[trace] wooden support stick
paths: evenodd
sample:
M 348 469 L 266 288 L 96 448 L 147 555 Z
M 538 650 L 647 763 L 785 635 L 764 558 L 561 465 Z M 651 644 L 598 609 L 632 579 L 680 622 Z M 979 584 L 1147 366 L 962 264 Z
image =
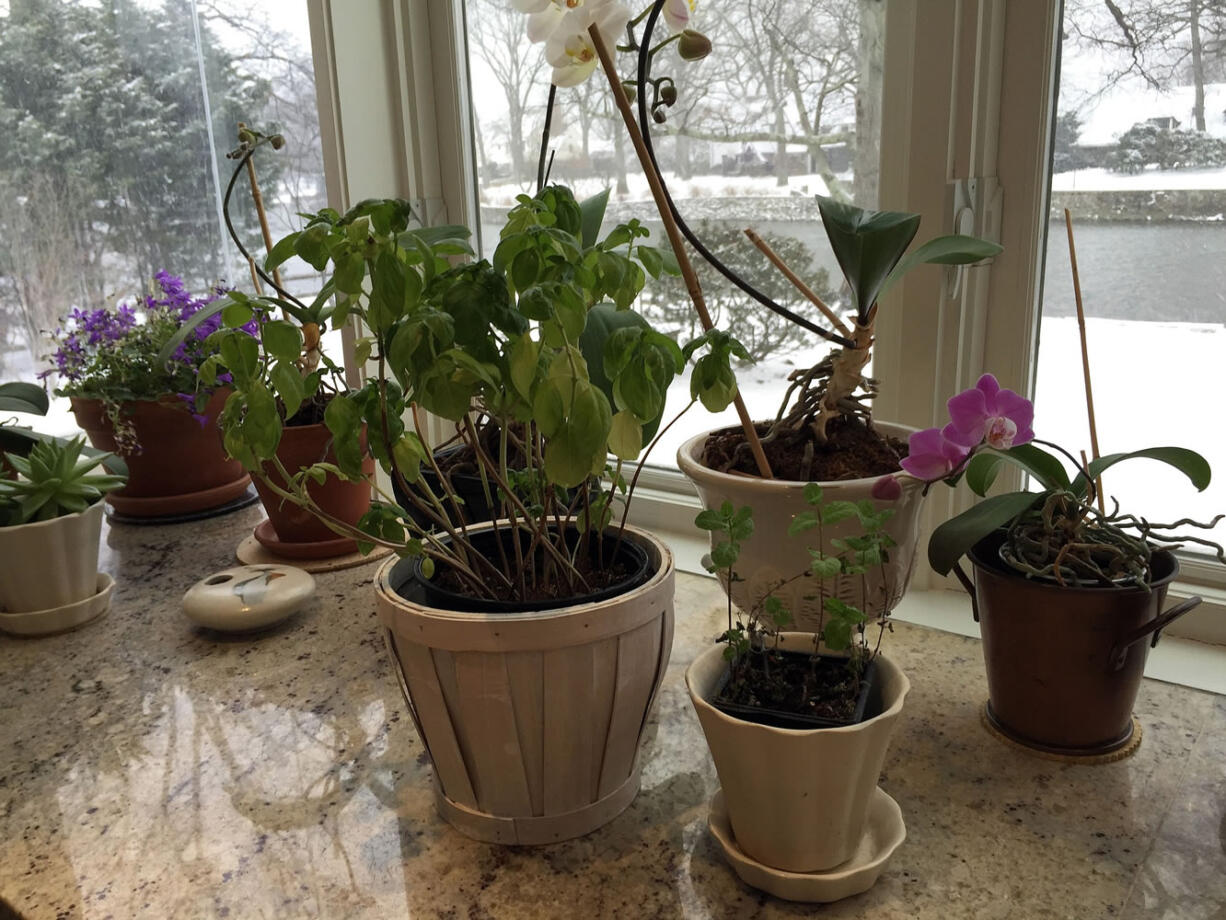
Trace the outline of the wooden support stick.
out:
M 687 254 L 683 238 L 670 210 L 661 180 L 654 167 L 613 61 L 596 25 L 589 27 L 589 34 L 611 88 L 614 98 L 651 189 L 654 200 L 679 266 L 689 294 L 704 330 L 710 331 L 714 326 L 706 306 L 699 282 Z M 773 475 L 752 420 L 738 391 L 734 401 L 740 422 L 762 478 L 772 479 Z
M 1081 348 L 1084 381 L 1092 455 L 1096 461 L 1100 457 L 1093 400 L 1085 318 L 1070 209 L 1065 208 L 1064 212 L 1070 257 Z M 1100 513 L 1105 513 L 1101 476 L 1096 481 L 1096 488 Z
M 754 230 L 747 228 L 743 231 L 749 239 L 794 286 L 812 303 L 816 306 L 841 334 L 848 338 L 853 338 L 853 333 L 841 320 L 838 316 L 782 259 L 765 240 L 760 237 Z
M 259 186 L 254 166 L 253 157 L 247 159 L 246 165 L 252 196 L 259 222 L 263 239 L 267 252 L 271 253 L 273 246 L 273 242 L 262 195 Z M 278 268 L 273 268 L 273 277 L 278 287 L 284 287 Z

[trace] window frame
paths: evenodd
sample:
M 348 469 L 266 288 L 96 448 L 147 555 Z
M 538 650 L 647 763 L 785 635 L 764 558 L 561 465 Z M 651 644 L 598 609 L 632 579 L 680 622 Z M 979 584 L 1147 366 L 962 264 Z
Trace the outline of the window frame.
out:
M 888 0 L 882 117 L 881 206 L 921 213 L 925 236 L 953 231 L 955 225 L 1003 243 L 1004 252 L 986 265 L 965 269 L 929 269 L 910 274 L 882 304 L 874 366 L 882 381 L 876 414 L 922 428 L 942 420 L 945 400 L 989 370 L 1020 392 L 1034 393 L 1062 1 L 1052 0 Z M 463 0 L 379 0 L 363 4 L 308 0 L 329 200 L 338 208 L 372 194 L 398 194 L 417 203 L 427 219 L 479 225 Z M 678 542 L 693 543 L 695 534 L 686 526 L 698 504 L 692 487 L 679 472 L 648 467 L 641 477 L 631 519 Z M 1172 632 L 1226 644 L 1226 627 L 1215 622 L 1226 609 L 1226 572 L 1192 560 L 1172 596 L 1200 591 L 1209 601 Z M 969 506 L 972 498 L 965 489 L 935 489 L 929 496 L 920 540 L 925 542 L 933 524 Z M 955 590 L 958 586 L 921 565 L 912 590 Z M 349 329 L 346 359 L 351 364 L 353 329 Z M 905 387 L 903 381 L 928 381 L 930 385 Z

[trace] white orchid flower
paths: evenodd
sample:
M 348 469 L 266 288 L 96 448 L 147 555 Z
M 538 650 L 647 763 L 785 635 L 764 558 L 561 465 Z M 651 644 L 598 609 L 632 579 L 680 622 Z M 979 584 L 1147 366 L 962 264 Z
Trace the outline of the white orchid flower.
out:
M 546 60 L 553 67 L 552 82 L 559 87 L 575 86 L 585 81 L 600 63 L 589 32 L 590 26 L 595 25 L 607 46 L 612 47 L 629 21 L 630 11 L 624 4 L 615 0 L 586 0 L 583 5 L 565 14 L 546 40 L 545 51 Z
M 679 32 L 687 28 L 696 5 L 696 0 L 667 0 L 662 10 L 662 15 L 669 28 L 674 32 Z
M 614 5 L 613 0 L 510 0 L 514 9 L 529 14 L 527 33 L 529 40 L 534 43 L 548 40 L 561 25 L 568 15 L 587 11 L 589 15 L 600 7 Z

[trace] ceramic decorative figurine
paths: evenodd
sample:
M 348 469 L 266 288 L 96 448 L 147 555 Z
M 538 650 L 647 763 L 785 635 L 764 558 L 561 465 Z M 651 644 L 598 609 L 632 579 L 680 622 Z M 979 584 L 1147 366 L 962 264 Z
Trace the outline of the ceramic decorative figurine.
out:
M 306 572 L 291 566 L 270 564 L 241 566 L 219 572 L 200 581 L 185 594 L 183 603 L 185 615 L 199 625 L 222 631 L 242 632 L 265 628 L 289 617 L 314 593 L 315 579 Z

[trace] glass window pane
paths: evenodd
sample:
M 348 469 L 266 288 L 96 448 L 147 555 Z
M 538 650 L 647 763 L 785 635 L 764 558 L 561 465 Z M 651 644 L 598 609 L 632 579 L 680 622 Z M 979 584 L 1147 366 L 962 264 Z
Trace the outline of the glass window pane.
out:
M 89 310 L 135 299 L 159 270 L 182 276 L 190 291 L 201 292 L 219 282 L 251 288 L 246 266 L 222 229 L 220 207 L 239 121 L 286 134 L 286 150 L 260 160 L 259 173 L 274 239 L 294 225 L 296 212 L 322 207 L 324 188 L 305 2 L 270 0 L 168 0 L 158 4 L 123 0 L 99 4 L 75 0 L 12 0 L 0 6 L 0 380 L 30 379 L 47 364 L 48 335 L 74 307 Z M 264 250 L 246 182 L 237 185 L 232 212 L 245 244 L 260 258 Z M 51 417 L 39 427 L 66 433 L 76 428 L 64 402 L 57 400 Z M 286 268 L 293 283 L 317 286 L 300 265 Z
M 751 226 L 828 302 L 837 301 L 839 273 L 817 216 L 816 194 L 840 194 L 870 208 L 876 204 L 882 43 L 885 4 L 874 0 L 823 0 L 801 4 L 785 0 L 704 0 L 696 6 L 693 26 L 710 37 L 714 53 L 699 63 L 682 63 L 672 52 L 657 54 L 652 76 L 671 75 L 678 95 L 663 124 L 653 126 L 653 139 L 668 186 L 686 220 L 709 248 L 775 301 L 825 326 L 818 313 L 743 236 Z M 518 194 L 533 191 L 551 71 L 541 45 L 528 42 L 525 17 L 503 0 L 467 0 L 468 51 L 472 80 L 482 237 L 486 253 L 492 252 L 506 214 Z M 668 247 L 648 187 L 599 69 L 585 84 L 558 90 L 551 140 L 551 180 L 570 184 L 581 198 L 607 187 L 613 190 L 605 227 L 636 216 L 651 228 L 654 245 Z M 716 324 L 739 337 L 756 359 L 737 373 L 748 406 L 755 419 L 774 418 L 792 370 L 813 365 L 830 350 L 827 344 L 748 299 L 694 254 L 693 258 Z M 682 342 L 701 331 L 680 278 L 651 282 L 637 308 Z M 675 468 L 676 448 L 694 433 L 737 422 L 733 409 L 716 417 L 697 406 L 665 435 L 650 458 L 653 464 Z M 689 379 L 681 379 L 670 389 L 667 421 L 689 401 Z M 653 37 L 657 42 L 669 34 L 662 21 Z M 631 73 L 630 55 L 622 55 L 624 74 Z
M 1130 33 L 1102 3 L 1066 3 L 1049 234 L 1038 360 L 1035 430 L 1039 437 L 1090 451 L 1071 266 L 1062 209 L 1072 211 L 1091 363 L 1099 444 L 1103 454 L 1163 445 L 1189 446 L 1207 457 L 1219 476 L 1206 492 L 1198 493 L 1181 475 L 1155 462 L 1135 461 L 1106 473 L 1103 489 L 1132 514 L 1164 523 L 1188 516 L 1201 520 L 1226 509 L 1226 436 L 1217 402 L 1226 387 L 1226 299 L 1221 256 L 1226 244 L 1226 22 L 1206 5 L 1137 0 L 1119 6 Z M 1207 535 L 1223 541 L 1226 529 L 1221 525 Z

